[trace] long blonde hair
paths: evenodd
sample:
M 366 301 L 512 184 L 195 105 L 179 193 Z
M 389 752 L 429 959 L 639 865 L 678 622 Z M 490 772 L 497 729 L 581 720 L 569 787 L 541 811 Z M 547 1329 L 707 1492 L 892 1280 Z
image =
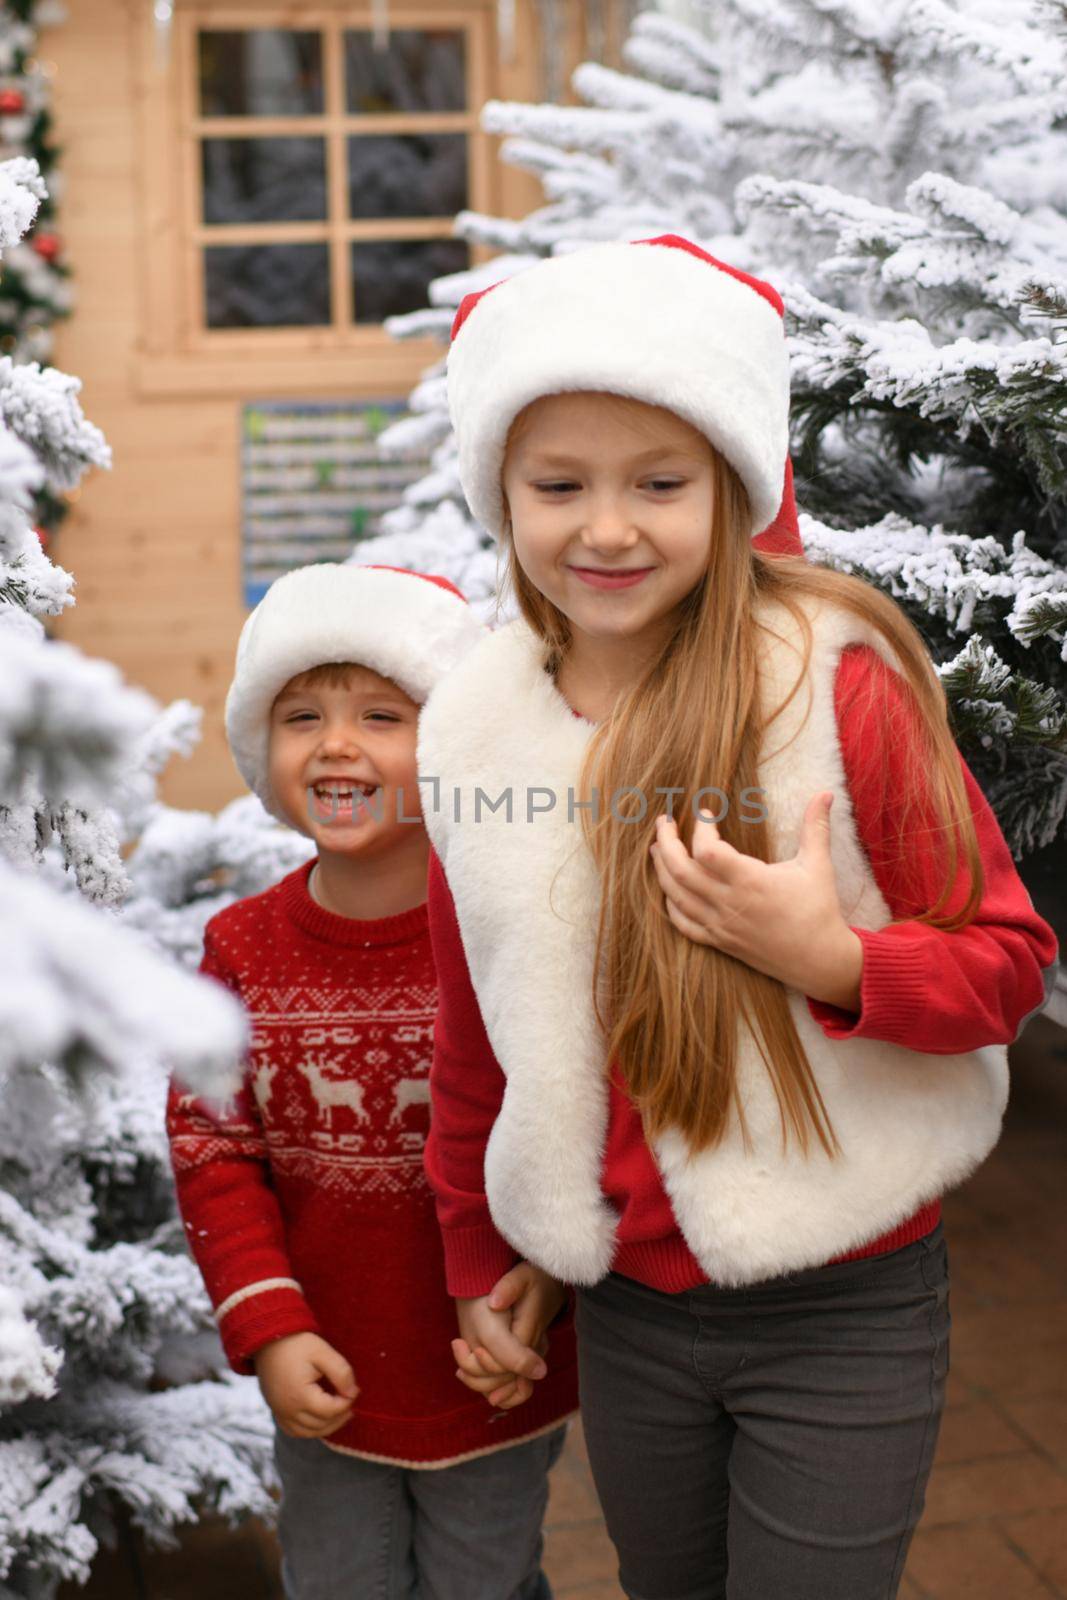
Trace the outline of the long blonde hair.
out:
M 972 921 L 982 896 L 983 874 L 973 819 L 948 718 L 947 703 L 919 632 L 890 598 L 862 580 L 791 557 L 765 555 L 752 545 L 748 497 L 734 469 L 713 450 L 714 523 L 706 575 L 677 609 L 676 624 L 661 651 L 591 736 L 580 781 L 584 799 L 635 789 L 650 797 L 659 788 L 679 791 L 675 813 L 686 847 L 692 847 L 694 796 L 710 780 L 731 797 L 756 786 L 763 738 L 784 704 L 764 715 L 759 689 L 757 604 L 777 600 L 796 619 L 806 646 L 790 700 L 806 679 L 813 640 L 804 599 L 834 602 L 877 630 L 895 654 L 921 717 L 922 739 L 904 783 L 910 797 L 896 842 L 903 861 L 921 833 L 942 835 L 947 845 L 943 886 L 934 905 L 917 911 L 917 920 L 948 929 Z M 812 1132 L 829 1156 L 840 1149 L 781 983 L 717 949 L 688 940 L 669 920 L 650 856 L 656 810 L 649 804 L 643 821 L 583 812 L 583 823 L 601 878 L 594 1005 L 607 1041 L 608 1061 L 617 1061 L 649 1137 L 678 1128 L 692 1153 L 713 1147 L 723 1138 L 733 1106 L 748 1139 L 737 1087 L 738 1018 L 749 1026 L 778 1097 L 784 1147 L 790 1128 L 807 1154 Z M 516 559 L 509 523 L 506 532 L 508 571 L 521 614 L 545 644 L 545 667 L 554 673 L 566 655 L 571 635 L 566 616 L 534 586 Z M 771 860 L 767 824 L 730 806 L 718 832 L 735 848 L 761 860 Z M 962 861 L 969 879 L 965 902 L 948 911 Z

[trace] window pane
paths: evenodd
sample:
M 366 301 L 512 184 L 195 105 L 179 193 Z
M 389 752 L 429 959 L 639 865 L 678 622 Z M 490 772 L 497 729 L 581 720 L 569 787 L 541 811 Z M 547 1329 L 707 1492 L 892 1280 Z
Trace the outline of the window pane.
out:
M 389 136 L 359 136 L 348 139 L 349 212 L 352 218 L 415 216 L 452 216 L 468 204 L 467 177 L 467 138 L 464 134 L 393 135 Z
M 325 325 L 331 322 L 328 253 L 325 244 L 274 244 L 241 246 L 213 246 L 205 249 L 206 322 L 212 328 Z
M 206 223 L 230 223 L 326 219 L 325 146 L 320 138 L 269 138 L 257 139 L 205 139 L 202 144 L 203 216 Z
M 354 284 L 354 320 L 358 323 L 379 323 L 386 317 L 423 308 L 428 304 L 428 286 L 434 278 L 469 269 L 469 246 L 463 241 L 443 239 L 439 240 L 356 243 L 352 245 L 352 268 Z
M 465 74 L 465 34 L 461 31 L 391 30 L 385 50 L 375 51 L 370 31 L 345 31 L 346 101 L 348 112 L 369 114 L 389 112 L 462 111 L 467 109 Z
M 201 115 L 208 116 L 256 116 L 321 114 L 323 107 L 321 36 L 316 32 L 299 32 L 277 29 L 254 29 L 234 31 L 201 30 L 198 35 Z

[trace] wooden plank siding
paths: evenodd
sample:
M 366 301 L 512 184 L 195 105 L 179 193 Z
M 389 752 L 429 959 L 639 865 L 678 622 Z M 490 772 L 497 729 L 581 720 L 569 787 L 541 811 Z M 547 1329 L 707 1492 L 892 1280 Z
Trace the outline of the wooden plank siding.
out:
M 74 274 L 76 311 L 58 330 L 54 363 L 82 378 L 85 411 L 106 433 L 114 451 L 114 471 L 90 475 L 54 543 L 53 557 L 77 577 L 77 605 L 54 625 L 54 634 L 117 664 L 130 682 L 144 687 L 162 702 L 184 696 L 204 707 L 204 738 L 192 758 L 172 762 L 161 784 L 162 797 L 173 805 L 216 809 L 243 791 L 224 741 L 222 713 L 244 609 L 240 573 L 240 422 L 245 400 L 406 395 L 437 346 L 359 341 L 371 328 L 348 330 L 353 348 L 316 349 L 321 330 L 285 331 L 289 344 L 279 350 L 275 330 L 199 335 L 211 349 L 190 348 L 189 276 L 180 253 L 192 247 L 173 186 L 183 160 L 175 57 L 187 13 L 278 17 L 280 7 L 238 0 L 176 4 L 172 65 L 165 75 L 156 67 L 149 0 L 89 0 L 69 8 L 69 21 L 42 36 L 40 55 L 55 66 L 54 103 L 63 183 L 59 227 Z M 495 11 L 486 0 L 392 0 L 393 25 L 402 26 L 404 13 L 477 16 L 484 43 L 473 75 L 487 97 L 536 99 L 537 27 L 529 0 L 517 3 L 517 58 L 511 66 L 496 62 Z M 479 186 L 493 211 L 520 217 L 541 201 L 540 184 L 496 160 L 497 139 L 489 139 Z M 357 26 L 369 21 L 369 7 L 293 0 L 281 8 L 283 25 L 302 26 L 305 17 L 342 14 Z M 586 40 L 578 0 L 569 0 L 567 58 L 581 61 Z M 333 305 L 335 320 L 344 318 L 339 297 Z

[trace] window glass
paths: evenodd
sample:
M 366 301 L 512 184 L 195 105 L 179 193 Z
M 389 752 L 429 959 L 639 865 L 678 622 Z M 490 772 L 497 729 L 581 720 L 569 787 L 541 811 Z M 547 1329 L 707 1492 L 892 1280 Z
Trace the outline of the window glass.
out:
M 331 319 L 328 252 L 326 244 L 261 244 L 244 246 L 210 246 L 204 250 L 207 327 L 214 328 L 305 326 L 329 324 Z
M 327 215 L 324 141 L 316 138 L 269 137 L 250 139 L 209 138 L 202 141 L 201 160 L 202 171 L 203 221 L 210 224 L 254 223 L 272 221 L 325 220 Z
M 247 119 L 247 126 L 200 136 L 201 214 L 189 220 L 205 229 L 200 249 L 205 329 L 332 327 L 338 311 L 331 289 L 331 264 L 343 247 L 351 264 L 347 325 L 379 325 L 385 318 L 425 306 L 429 282 L 469 266 L 469 247 L 454 239 L 397 239 L 392 232 L 415 232 L 415 219 L 435 219 L 434 228 L 470 206 L 470 131 L 421 131 L 421 119 L 458 113 L 462 123 L 474 118 L 467 105 L 466 31 L 461 27 L 392 29 L 379 50 L 369 29 L 346 27 L 341 18 L 311 27 L 200 27 L 196 33 L 199 111 L 203 117 Z M 343 186 L 331 184 L 325 118 L 346 114 L 358 120 L 378 114 L 390 131 L 352 132 L 345 140 Z M 343 78 L 325 80 L 326 43 L 341 48 Z M 212 229 L 256 229 L 255 242 L 213 241 Z M 278 132 L 266 119 L 308 117 L 311 131 Z M 317 239 L 299 243 L 283 235 L 291 224 L 313 224 Z M 344 242 L 355 223 L 385 238 Z
M 352 245 L 354 319 L 357 324 L 381 322 L 386 317 L 426 307 L 428 286 L 433 279 L 469 268 L 469 248 L 462 240 L 441 240 L 358 242 Z
M 372 32 L 348 30 L 344 36 L 346 79 L 347 112 L 367 114 L 395 112 L 458 111 L 466 110 L 465 34 L 461 31 L 396 29 L 389 32 L 385 49 L 375 50 Z
M 468 205 L 467 166 L 467 137 L 462 134 L 400 134 L 393 136 L 359 136 L 348 139 L 349 212 L 352 218 L 427 216 L 451 216 Z
M 202 30 L 198 33 L 200 108 L 202 116 L 261 116 L 314 115 L 324 112 L 321 35 L 317 32 L 276 29 L 249 29 L 232 31 Z

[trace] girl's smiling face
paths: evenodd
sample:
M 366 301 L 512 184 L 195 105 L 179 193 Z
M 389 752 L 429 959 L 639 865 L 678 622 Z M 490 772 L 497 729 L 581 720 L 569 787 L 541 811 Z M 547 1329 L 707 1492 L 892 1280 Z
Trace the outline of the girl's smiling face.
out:
M 502 476 L 516 560 L 534 586 L 566 616 L 573 630 L 592 640 L 627 639 L 639 647 L 657 643 L 677 605 L 700 583 L 708 568 L 714 498 L 712 446 L 697 429 L 667 409 L 609 394 L 574 392 L 543 396 L 524 409 L 510 433 Z
M 397 684 L 362 666 L 338 667 L 297 675 L 278 693 L 271 711 L 269 737 L 269 783 L 292 826 L 313 838 L 320 851 L 362 856 L 381 854 L 421 830 L 416 754 L 419 707 Z

